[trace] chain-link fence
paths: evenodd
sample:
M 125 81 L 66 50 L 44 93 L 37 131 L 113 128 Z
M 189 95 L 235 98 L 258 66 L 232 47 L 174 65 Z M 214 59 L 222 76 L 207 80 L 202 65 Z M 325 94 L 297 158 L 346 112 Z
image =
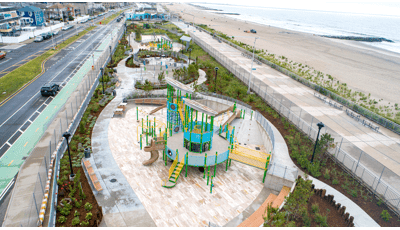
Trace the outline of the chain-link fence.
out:
M 118 29 L 114 27 L 110 34 L 104 37 L 92 54 L 90 54 L 85 58 L 84 62 L 74 75 L 69 77 L 61 86 L 68 91 L 64 94 L 59 93 L 53 100 L 56 104 L 58 98 L 66 102 L 60 105 L 63 107 L 55 114 L 48 118 L 54 119 L 46 128 L 48 134 L 50 129 L 52 137 L 48 147 L 41 161 L 34 185 L 32 195 L 29 202 L 29 206 L 25 211 L 24 217 L 19 226 L 26 227 L 34 227 L 38 226 L 39 218 L 45 195 L 49 201 L 47 206 L 48 216 L 47 222 L 49 227 L 55 227 L 55 222 L 57 199 L 56 191 L 58 190 L 57 179 L 60 169 L 60 161 L 67 146 L 65 139 L 62 134 L 67 131 L 73 134 L 78 126 L 81 118 L 88 105 L 95 90 L 99 82 L 101 72 L 100 68 L 104 68 L 109 61 L 111 56 L 109 46 L 111 46 L 114 51 L 124 31 L 122 27 Z M 43 148 L 35 147 L 30 156 L 43 151 Z M 49 164 L 54 159 L 53 175 L 49 170 L 53 165 Z M 10 203 L 17 198 L 11 197 Z M 26 170 L 23 165 L 20 172 Z
M 311 88 L 327 96 L 349 108 L 369 119 L 398 134 L 400 134 L 400 125 L 393 122 L 375 113 L 340 96 L 304 78 L 263 58 L 258 56 L 257 54 L 254 54 L 255 60 L 261 61 L 263 63 L 294 79 Z M 239 50 L 245 55 L 252 57 L 253 53 L 215 34 L 213 34 L 208 31 L 196 26 L 197 29 L 207 33 L 221 41 L 222 41 Z
M 327 126 L 324 127 L 320 134 L 328 133 L 338 142 L 334 148 L 330 152 L 334 158 L 343 163 L 342 165 L 356 177 L 362 181 L 377 195 L 379 195 L 390 204 L 395 211 L 399 213 L 400 203 L 400 195 L 398 191 L 400 191 L 400 177 L 395 173 L 367 154 L 351 142 L 347 141 L 340 135 Z M 253 75 L 251 81 L 251 89 L 259 96 L 279 113 L 290 121 L 306 134 L 308 135 L 311 140 L 315 140 L 318 130 L 316 124 L 320 121 L 306 111 L 302 109 L 275 90 L 257 78 Z M 192 40 L 207 52 L 245 84 L 249 84 L 250 73 L 205 42 L 197 37 L 194 33 L 190 33 Z

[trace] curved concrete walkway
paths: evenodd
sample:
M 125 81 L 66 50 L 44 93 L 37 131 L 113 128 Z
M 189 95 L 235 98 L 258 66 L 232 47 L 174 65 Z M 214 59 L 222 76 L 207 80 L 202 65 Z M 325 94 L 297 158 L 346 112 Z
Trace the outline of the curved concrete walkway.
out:
M 138 74 L 133 74 L 132 69 L 125 66 L 126 59 L 121 60 L 117 67 L 117 74 L 118 78 L 121 82 L 121 86 L 116 89 L 117 94 L 115 98 L 107 105 L 99 116 L 94 127 L 92 135 L 92 149 L 93 153 L 89 160 L 103 189 L 101 192 L 93 191 L 99 205 L 103 207 L 104 218 L 101 226 L 114 227 L 156 227 L 156 225 L 131 187 L 113 157 L 109 146 L 108 133 L 109 123 L 113 115 L 114 110 L 130 92 L 134 91 L 134 81 Z M 200 71 L 199 84 L 203 83 L 206 80 L 204 71 Z M 117 179 L 117 182 L 110 182 L 111 179 Z

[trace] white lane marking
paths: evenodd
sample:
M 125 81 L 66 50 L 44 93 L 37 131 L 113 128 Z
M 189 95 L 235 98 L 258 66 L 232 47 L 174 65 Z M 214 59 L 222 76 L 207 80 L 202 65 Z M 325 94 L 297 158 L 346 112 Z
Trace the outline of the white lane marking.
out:
M 0 63 L 2 64 L 7 62 L 11 60 L 13 58 L 7 58 L 8 60 L 1 62 Z

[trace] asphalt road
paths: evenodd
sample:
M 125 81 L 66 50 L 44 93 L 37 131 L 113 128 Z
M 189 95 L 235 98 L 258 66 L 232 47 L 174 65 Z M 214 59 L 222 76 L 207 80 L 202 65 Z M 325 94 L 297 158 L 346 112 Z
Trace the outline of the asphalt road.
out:
M 74 28 L 64 31 L 60 30 L 58 35 L 54 36 L 54 38 L 45 40 L 41 42 L 33 42 L 26 44 L 21 44 L 22 46 L 16 49 L 4 49 L 0 47 L 0 51 L 6 51 L 7 53 L 6 58 L 0 60 L 0 78 L 8 73 L 13 70 L 26 63 L 32 59 L 40 55 L 49 49 L 53 48 L 53 44 L 57 44 L 70 37 L 75 35 L 76 33 L 85 29 L 90 26 L 93 22 L 89 21 L 85 23 L 76 25 Z M 94 21 L 96 23 L 103 19 L 103 17 L 107 17 L 111 15 L 111 13 L 107 13 L 107 14 L 101 17 L 96 18 Z
M 17 139 L 36 118 L 39 114 L 54 97 L 43 97 L 39 92 L 42 85 L 49 82 L 54 82 L 62 85 L 66 83 L 74 73 L 78 70 L 80 66 L 86 59 L 91 57 L 91 53 L 107 33 L 113 29 L 116 22 L 115 20 L 104 26 L 99 26 L 47 61 L 45 66 L 46 72 L 22 91 L 0 107 L 0 158 Z

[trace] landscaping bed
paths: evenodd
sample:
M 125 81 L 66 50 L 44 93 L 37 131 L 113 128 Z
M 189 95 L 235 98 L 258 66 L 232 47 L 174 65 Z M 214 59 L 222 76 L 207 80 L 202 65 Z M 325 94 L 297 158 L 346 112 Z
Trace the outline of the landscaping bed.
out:
M 327 200 L 325 195 L 321 197 L 322 193 L 318 192 L 313 188 L 312 181 L 307 179 L 304 179 L 299 176 L 296 182 L 296 186 L 293 192 L 284 200 L 286 201 L 282 209 L 278 211 L 278 208 L 267 207 L 267 212 L 264 224 L 265 227 L 336 227 L 346 227 L 350 225 L 350 221 L 346 222 L 345 218 L 340 211 Z

